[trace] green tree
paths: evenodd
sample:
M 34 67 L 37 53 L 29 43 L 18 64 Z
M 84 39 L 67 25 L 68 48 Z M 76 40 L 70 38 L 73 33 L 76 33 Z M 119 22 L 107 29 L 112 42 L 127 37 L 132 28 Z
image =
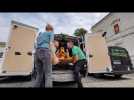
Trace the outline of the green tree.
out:
M 62 38 L 63 41 L 67 41 L 67 35 L 66 34 L 61 32 Z
M 75 36 L 79 36 L 82 40 L 84 43 L 85 39 L 84 37 L 85 35 L 88 31 L 86 29 L 82 28 L 79 28 L 75 30 L 74 34 Z
M 74 35 L 77 36 L 84 36 L 87 32 L 87 30 L 83 28 L 79 28 L 75 30 Z

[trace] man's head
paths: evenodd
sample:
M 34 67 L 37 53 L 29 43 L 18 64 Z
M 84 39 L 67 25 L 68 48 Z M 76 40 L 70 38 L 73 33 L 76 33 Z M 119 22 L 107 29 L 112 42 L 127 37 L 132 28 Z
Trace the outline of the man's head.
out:
M 53 29 L 52 25 L 48 24 L 46 26 L 46 31 L 51 32 L 53 31 Z
M 74 44 L 72 40 L 68 40 L 67 45 L 67 46 L 70 50 L 74 45 Z

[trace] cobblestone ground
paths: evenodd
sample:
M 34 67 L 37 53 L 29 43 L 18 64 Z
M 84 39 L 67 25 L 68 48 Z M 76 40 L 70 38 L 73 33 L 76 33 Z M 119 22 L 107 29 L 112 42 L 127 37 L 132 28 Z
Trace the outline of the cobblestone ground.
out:
M 82 80 L 84 87 L 88 88 L 89 86 L 89 88 L 92 87 L 113 87 L 111 88 L 116 87 L 134 87 L 134 74 L 129 74 L 131 75 L 125 75 L 121 77 L 123 78 L 117 79 L 113 78 L 115 77 L 107 76 L 97 78 L 92 76 L 88 76 L 87 78 L 83 78 Z M 0 85 L 1 89 L 2 87 L 7 88 L 5 87 L 10 88 L 31 88 L 33 86 L 33 82 L 29 79 L 31 78 L 25 77 L 11 77 L 13 78 L 9 78 L 4 80 L 0 80 Z M 76 88 L 77 86 L 76 84 L 72 82 L 67 82 L 69 83 L 54 83 L 54 87 L 69 88 L 67 87 L 72 88 Z
M 97 78 L 91 77 L 84 78 L 83 81 L 84 87 L 90 87 L 88 88 L 93 87 L 108 87 L 113 88 L 120 87 L 118 88 L 123 87 L 134 87 L 134 74 L 128 74 L 130 75 L 125 75 L 120 78 L 121 79 L 116 79 L 115 77 L 109 76 L 105 76 Z

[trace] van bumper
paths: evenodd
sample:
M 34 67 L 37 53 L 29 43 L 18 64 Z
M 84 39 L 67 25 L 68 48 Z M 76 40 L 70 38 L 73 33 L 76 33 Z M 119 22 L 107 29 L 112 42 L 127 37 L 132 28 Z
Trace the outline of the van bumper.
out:
M 74 81 L 73 71 L 69 70 L 64 70 L 66 71 L 62 70 L 56 70 L 54 71 L 53 72 L 52 77 L 54 82 L 69 82 Z
M 114 74 L 112 75 L 119 74 L 123 74 L 121 75 L 126 74 L 133 74 L 134 72 L 134 68 L 133 70 L 125 71 L 112 71 L 106 72 L 108 71 L 100 72 L 96 72 L 99 74 L 112 74 L 110 75 Z M 88 73 L 91 74 L 93 73 Z M 94 72 L 93 74 L 95 74 Z
M 134 68 L 133 70 L 125 71 L 113 71 L 110 73 L 117 74 L 130 74 L 134 73 Z

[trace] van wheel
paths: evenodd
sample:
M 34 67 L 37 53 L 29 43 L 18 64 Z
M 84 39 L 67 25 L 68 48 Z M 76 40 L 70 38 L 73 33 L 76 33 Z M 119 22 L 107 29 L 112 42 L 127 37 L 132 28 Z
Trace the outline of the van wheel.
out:
M 122 74 L 115 74 L 114 77 L 118 79 L 122 77 Z

